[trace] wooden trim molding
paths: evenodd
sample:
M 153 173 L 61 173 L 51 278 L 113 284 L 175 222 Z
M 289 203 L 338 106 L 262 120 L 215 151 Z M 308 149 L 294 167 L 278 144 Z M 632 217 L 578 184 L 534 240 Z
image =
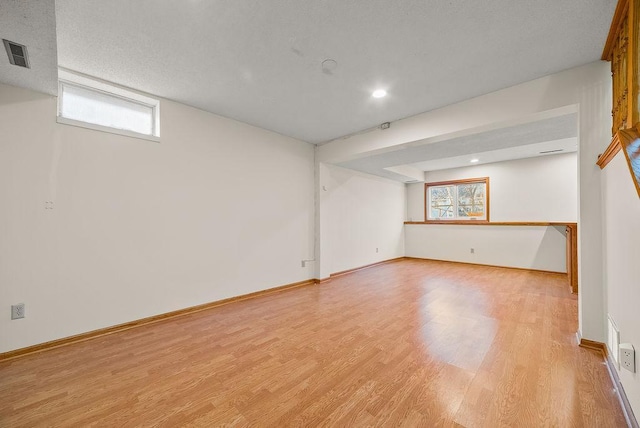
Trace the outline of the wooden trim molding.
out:
M 435 182 L 431 182 L 425 183 L 425 186 L 441 186 L 446 185 L 463 184 L 483 182 L 487 182 L 489 179 L 489 177 L 476 177 L 474 178 L 460 179 Z
M 629 0 L 619 0 L 615 11 L 612 20 L 607 40 L 604 47 L 601 59 L 605 61 L 611 61 L 612 57 L 614 44 L 618 34 L 618 31 L 624 19 L 627 14 L 629 4 Z
M 601 352 L 605 359 L 608 354 L 607 348 L 605 344 L 604 343 L 581 338 L 579 342 L 579 346 L 585 348 L 595 350 Z
M 399 261 L 405 259 L 405 256 L 392 259 L 386 260 L 331 274 L 328 278 L 306 280 L 272 288 L 190 307 L 153 316 L 113 326 L 87 332 L 6 352 L 0 354 L 0 362 L 39 352 L 89 340 L 122 331 L 182 316 L 210 309 L 231 303 L 254 298 L 287 290 L 300 287 L 317 284 L 322 284 L 328 282 L 335 277 L 344 275 L 375 266 Z
M 76 335 L 50 341 L 2 353 L 0 353 L 0 362 L 39 352 L 89 340 L 122 331 L 182 316 L 210 309 L 231 303 L 254 298 L 295 288 L 316 284 L 318 280 L 311 279 L 263 290 L 203 304 L 144 318 L 113 326 L 87 332 Z
M 407 225 L 421 225 L 444 224 L 470 225 L 483 226 L 572 226 L 577 227 L 577 223 L 573 222 L 487 222 L 465 221 L 456 222 L 450 221 L 431 221 L 425 222 L 409 221 L 405 221 L 404 224 Z
M 463 221 L 454 223 L 449 221 L 437 222 L 432 221 L 428 222 L 412 222 L 404 222 L 405 225 L 428 225 L 441 224 L 450 225 L 454 224 L 458 225 L 495 226 L 523 226 L 546 227 L 550 226 L 557 227 L 565 227 L 566 241 L 566 274 L 568 278 L 571 293 L 578 294 L 578 251 L 577 238 L 578 230 L 577 223 L 571 222 L 487 222 L 489 223 Z
M 628 426 L 632 428 L 640 428 L 625 391 L 621 383 L 613 360 L 610 354 L 609 354 L 607 346 L 603 343 L 586 339 L 580 337 L 578 332 L 577 336 L 579 339 L 579 346 L 588 349 L 599 351 L 602 355 L 615 390 Z
M 335 277 L 341 276 L 372 267 L 385 264 L 397 262 L 406 259 L 406 257 L 399 257 L 382 261 L 365 265 L 351 269 L 346 270 L 337 272 L 330 274 L 330 277 L 325 280 L 329 280 Z
M 578 294 L 578 238 L 577 240 L 578 230 L 576 224 L 566 224 L 566 266 L 571 292 L 574 294 Z
M 406 222 L 403 224 L 459 224 L 482 225 L 490 225 L 491 223 L 485 220 L 427 220 L 429 221 L 416 222 L 414 221 Z
M 468 223 L 468 222 L 476 224 L 484 223 L 488 223 L 490 219 L 490 177 L 479 177 L 474 178 L 424 183 L 424 222 L 435 224 L 442 223 L 453 224 Z M 486 218 L 481 220 L 429 220 L 427 207 L 429 199 L 428 196 L 428 191 L 429 187 L 449 185 L 469 184 L 470 183 L 485 183 L 485 210 Z
M 403 258 L 408 260 L 423 261 L 432 261 L 449 263 L 462 264 L 476 266 L 493 267 L 498 268 L 519 270 L 520 271 L 524 271 L 544 273 L 556 275 L 566 275 L 566 273 L 539 269 L 507 266 L 486 264 L 467 262 L 447 260 L 440 259 L 426 258 L 412 257 L 406 256 Z
M 599 155 L 598 159 L 596 163 L 600 168 L 600 169 L 604 169 L 607 165 L 615 156 L 619 152 L 621 148 L 619 137 L 619 132 L 614 135 L 610 144 L 605 151 L 605 152 Z

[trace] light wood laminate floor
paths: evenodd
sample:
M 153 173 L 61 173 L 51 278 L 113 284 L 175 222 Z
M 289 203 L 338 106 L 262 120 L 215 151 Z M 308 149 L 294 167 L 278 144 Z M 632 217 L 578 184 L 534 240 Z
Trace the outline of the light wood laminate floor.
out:
M 576 345 L 577 298 L 569 293 L 565 275 L 431 261 L 403 260 L 332 279 L 327 283 L 295 289 L 235 303 L 80 343 L 0 363 L 0 427 L 36 426 L 242 426 L 275 427 L 291 426 L 524 427 L 622 427 L 626 425 L 601 355 Z

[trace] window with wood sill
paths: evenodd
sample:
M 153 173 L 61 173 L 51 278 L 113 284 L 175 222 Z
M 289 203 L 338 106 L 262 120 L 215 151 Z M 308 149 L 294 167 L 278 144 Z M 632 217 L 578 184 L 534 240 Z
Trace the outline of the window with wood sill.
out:
M 474 222 L 489 223 L 489 177 L 483 177 L 431 183 L 425 183 L 425 222 L 438 223 L 463 223 Z

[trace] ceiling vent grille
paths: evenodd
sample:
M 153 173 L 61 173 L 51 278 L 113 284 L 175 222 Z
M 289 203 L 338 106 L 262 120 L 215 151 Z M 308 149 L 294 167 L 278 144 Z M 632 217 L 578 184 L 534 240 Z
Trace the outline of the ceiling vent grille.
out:
M 9 58 L 10 64 L 26 68 L 30 68 L 28 59 L 26 46 L 13 42 L 3 39 L 3 42 Z
M 564 149 L 554 149 L 556 150 L 541 151 L 538 153 L 542 154 L 546 154 L 560 152 L 564 151 Z

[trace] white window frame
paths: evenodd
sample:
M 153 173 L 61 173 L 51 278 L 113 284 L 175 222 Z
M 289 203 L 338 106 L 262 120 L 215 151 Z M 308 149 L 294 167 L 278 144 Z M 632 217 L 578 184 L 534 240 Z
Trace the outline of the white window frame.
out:
M 74 126 L 120 135 L 153 141 L 160 142 L 160 100 L 116 85 L 82 75 L 63 69 L 59 69 L 58 74 L 58 100 L 57 123 Z M 95 124 L 78 120 L 66 118 L 61 115 L 63 100 L 63 85 L 73 86 L 119 98 L 148 107 L 152 107 L 152 135 Z
M 489 223 L 490 213 L 489 208 L 490 204 L 489 181 L 489 177 L 480 177 L 478 178 L 464 179 L 429 183 L 425 183 L 425 222 L 438 223 L 466 223 L 470 222 L 481 223 Z M 481 183 L 485 185 L 484 204 L 484 215 L 477 217 L 460 217 L 458 214 L 458 186 Z M 453 210 L 454 216 L 450 218 L 436 218 L 430 216 L 431 206 L 431 194 L 430 189 L 437 187 L 446 187 L 451 186 L 455 187 L 455 194 Z

